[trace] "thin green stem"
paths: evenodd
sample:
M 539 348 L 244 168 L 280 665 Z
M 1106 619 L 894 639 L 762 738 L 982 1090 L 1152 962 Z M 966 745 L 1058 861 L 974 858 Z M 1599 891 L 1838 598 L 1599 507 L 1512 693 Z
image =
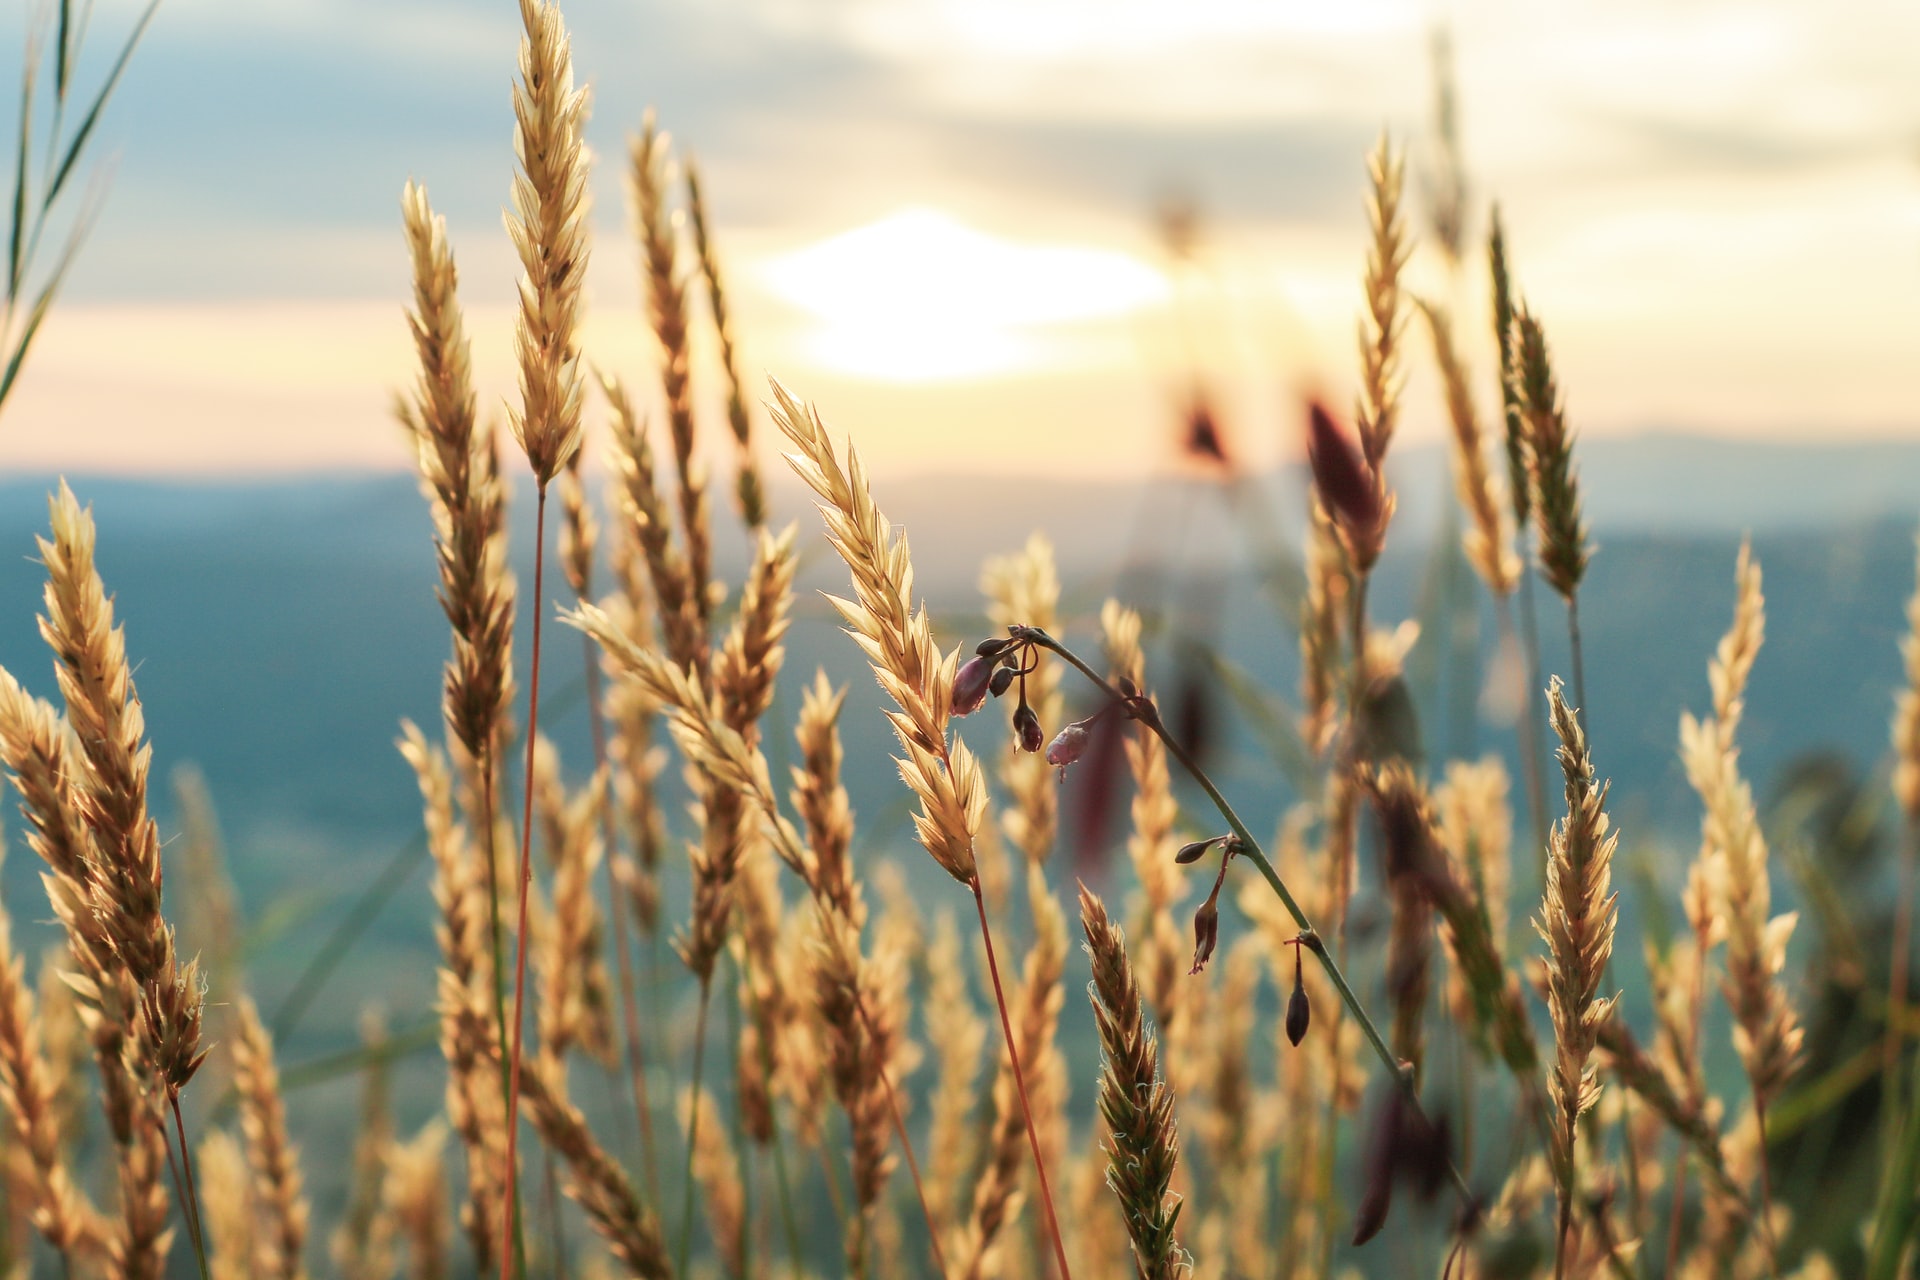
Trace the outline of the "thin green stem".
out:
M 1159 737 L 1168 750 L 1207 795 L 1238 841 L 1237 853 L 1253 864 L 1301 931 L 1303 943 L 1317 956 L 1346 1010 L 1353 1016 L 1374 1052 L 1413 1107 L 1424 1117 L 1410 1072 L 1405 1072 L 1350 986 L 1337 961 L 1244 822 L 1209 777 L 1165 727 L 1153 702 L 1143 696 L 1129 700 L 1070 650 L 1041 629 L 1017 625 L 1010 630 L 1016 639 L 1050 650 L 1074 667 L 1103 693 L 1126 707 L 1131 715 Z M 1462 1200 L 1471 1202 L 1474 1197 L 1449 1155 L 1447 1172 Z
M 691 1080 L 689 1093 L 691 1097 L 683 1178 L 683 1205 L 676 1275 L 687 1276 L 694 1222 L 694 1174 L 695 1152 L 701 1113 L 701 1085 L 712 978 L 708 975 L 701 977 Z
M 509 1275 L 525 1276 L 525 1259 L 519 1229 L 517 1174 L 518 1109 L 522 1060 L 524 998 L 528 951 L 528 917 L 531 880 L 531 831 L 532 827 L 535 747 L 537 739 L 541 664 L 542 610 L 538 604 L 544 592 L 544 520 L 547 495 L 545 483 L 538 488 L 536 504 L 536 555 L 533 598 L 536 602 L 533 621 L 528 723 L 526 731 L 525 788 L 519 870 L 515 974 L 506 1119 L 506 1150 L 502 1177 L 506 1217 L 502 1240 L 514 1240 L 514 1250 L 502 1249 L 501 1280 L 508 1280 Z

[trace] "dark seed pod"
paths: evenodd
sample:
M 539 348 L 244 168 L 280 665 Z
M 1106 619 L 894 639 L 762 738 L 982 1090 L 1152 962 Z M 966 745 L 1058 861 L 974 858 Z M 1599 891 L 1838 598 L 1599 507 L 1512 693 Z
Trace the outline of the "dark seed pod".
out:
M 1013 647 L 1017 643 L 1014 639 L 1007 637 L 983 639 L 976 647 L 975 654 L 987 658 L 997 658 Z
M 993 697 L 997 698 L 1003 695 L 1011 685 L 1017 673 L 1014 667 L 1002 665 L 995 670 L 989 685 L 989 691 Z
M 1310 1002 L 1304 986 L 1296 973 L 1296 983 L 1288 1002 L 1285 1019 L 1285 1030 L 1291 1046 L 1299 1046 L 1307 1033 L 1311 1017 Z
M 1029 705 L 1023 702 L 1016 710 L 1013 721 L 1018 750 L 1029 752 L 1039 752 L 1044 744 L 1044 733 L 1036 714 Z
M 1214 845 L 1223 838 L 1217 836 L 1187 843 L 1178 850 L 1175 856 L 1176 864 L 1188 865 L 1199 860 Z

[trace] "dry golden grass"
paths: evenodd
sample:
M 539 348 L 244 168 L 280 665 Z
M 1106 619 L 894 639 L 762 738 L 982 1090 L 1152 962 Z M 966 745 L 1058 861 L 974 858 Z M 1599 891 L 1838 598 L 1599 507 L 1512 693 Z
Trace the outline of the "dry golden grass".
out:
M 1175 1234 L 1181 1201 L 1169 1191 L 1180 1148 L 1172 1094 L 1160 1077 L 1156 1041 L 1145 1025 L 1141 996 L 1128 959 L 1124 933 L 1111 922 L 1100 899 L 1081 886 L 1080 916 L 1093 971 L 1091 994 L 1104 1057 L 1097 1099 L 1101 1121 L 1106 1130 L 1107 1182 L 1120 1201 L 1139 1275 L 1145 1280 L 1179 1280 L 1189 1265 Z
M 663 483 L 635 397 L 608 372 L 610 502 L 597 518 L 583 482 L 581 288 L 587 254 L 585 110 L 556 6 L 524 0 L 512 234 L 522 268 L 513 426 L 540 488 L 560 484 L 560 553 L 604 720 L 592 773 L 569 781 L 529 699 L 525 812 L 502 802 L 515 701 L 505 484 L 494 434 L 479 424 L 448 233 L 417 186 L 403 195 L 418 379 L 402 403 L 428 505 L 452 654 L 443 677 L 444 746 L 405 724 L 399 749 L 418 782 L 438 920 L 437 1035 L 447 1074 L 435 1119 L 399 1142 L 387 1110 L 384 1033 L 368 1035 L 363 1116 L 329 1259 L 347 1280 L 526 1272 L 747 1280 L 791 1273 L 1036 1280 L 1052 1275 L 1328 1277 L 1351 1265 L 1491 1277 L 1647 1273 L 1749 1280 L 1779 1271 L 1789 1215 L 1769 1202 L 1767 1115 L 1786 1098 L 1802 1047 L 1786 953 L 1793 918 L 1771 918 L 1770 858 L 1735 739 L 1766 621 L 1758 565 L 1742 550 L 1734 622 L 1709 667 L 1711 715 L 1682 720 L 1682 759 L 1704 806 L 1700 857 L 1681 892 L 1687 930 L 1650 956 L 1651 1034 L 1603 995 L 1616 927 L 1611 831 L 1583 712 L 1549 687 L 1568 813 L 1552 832 L 1536 954 L 1509 945 L 1515 821 L 1501 764 L 1390 759 L 1372 718 L 1406 680 L 1418 627 L 1369 624 L 1365 593 L 1394 508 L 1382 466 L 1400 419 L 1408 263 L 1402 159 L 1384 139 L 1371 155 L 1356 447 L 1322 411 L 1315 441 L 1353 451 L 1346 492 L 1325 481 L 1306 537 L 1300 722 L 1319 803 L 1283 816 L 1273 866 L 1216 794 L 1233 839 L 1178 843 L 1219 829 L 1201 807 L 1183 811 L 1174 763 L 1213 787 L 1160 722 L 1142 614 L 1109 600 L 1098 615 L 1115 752 L 1101 786 L 1128 788 L 1123 876 L 1132 944 L 1092 892 L 1078 901 L 1090 968 L 1078 970 L 1051 865 L 1061 825 L 1060 778 L 1038 752 L 997 745 L 993 779 L 953 726 L 959 660 L 917 588 L 906 538 L 880 511 L 855 448 L 834 442 L 814 409 L 776 384 L 771 413 L 853 584 L 833 607 L 885 694 L 919 843 L 975 899 L 979 952 L 882 856 L 884 822 L 856 831 L 840 729 L 847 695 L 817 673 L 796 699 L 790 776 L 774 776 L 787 726 L 776 722 L 802 535 L 771 532 L 721 262 L 691 165 L 682 224 L 666 138 L 649 120 L 633 147 L 631 177 L 673 478 Z M 75 1277 L 163 1277 L 178 1227 L 215 1277 L 304 1277 L 317 1250 L 273 1040 L 247 997 L 210 803 L 187 782 L 188 947 L 162 912 L 161 839 L 148 810 L 148 744 L 125 641 L 96 570 L 91 519 L 63 485 L 53 501 L 46 618 L 62 709 L 0 672 L 0 744 L 65 942 L 31 984 L 0 915 L 0 1246 L 35 1231 Z M 1531 610 L 1514 545 L 1537 541 L 1542 571 L 1570 607 L 1591 562 L 1562 397 L 1537 320 L 1514 306 L 1498 219 L 1491 243 L 1510 495 L 1487 459 L 1465 352 L 1441 311 L 1425 309 L 1452 428 L 1467 557 L 1500 607 Z M 1042 537 L 982 573 L 995 638 L 975 652 L 964 712 L 1002 661 L 1037 727 L 1065 729 L 1073 655 L 1019 628 L 1085 629 Z M 661 1178 L 644 1079 L 621 1082 L 608 969 L 609 910 L 656 941 L 672 931 L 700 992 L 690 1078 L 682 1062 L 686 976 L 669 963 L 638 1027 L 660 1090 L 664 1155 L 687 1171 Z M 179 1102 L 209 1041 L 192 945 L 231 997 L 231 1075 L 243 1141 L 210 1127 L 190 1168 Z M 1486 1193 L 1398 1223 L 1403 1241 L 1347 1253 L 1353 1123 L 1379 1059 L 1397 1075 L 1363 1163 L 1362 1236 L 1385 1222 L 1393 1186 Z M 751 560 L 730 584 L 717 569 L 700 432 L 721 401 Z M 1066 989 L 1088 975 L 1102 1063 L 1091 1106 L 1072 1107 Z M 1219 935 L 1212 976 L 1189 975 L 1184 856 L 1217 858 L 1220 881 L 1195 924 Z M 1909 688 L 1895 706 L 1893 795 L 1920 826 L 1920 706 Z M 1722 1099 L 1709 1090 L 1708 998 L 1717 984 L 1731 1012 L 1745 1090 Z M 597 1244 L 516 1159 L 518 1099 Z M 498 881 L 513 818 L 523 820 L 522 926 L 502 926 Z M 539 956 L 531 1017 L 504 1008 L 508 946 Z M 582 1108 L 626 1082 L 641 1123 L 604 1128 Z M 989 1017 L 977 986 L 991 988 L 1003 1035 L 990 1096 L 979 1076 Z M 701 1057 L 714 986 L 732 1036 L 724 1068 Z M 661 722 L 685 767 L 690 822 L 671 803 Z M 716 387 L 696 387 L 692 353 L 711 337 L 720 356 Z M 1391 909 L 1385 929 L 1347 928 L 1360 893 Z M 106 1141 L 83 1144 L 82 1094 L 99 1092 Z M 1899 1063 L 1904 977 L 1895 977 L 1886 1062 Z M 1422 1118 L 1462 1099 L 1458 1146 Z M 1450 270 L 1462 244 L 1457 187 L 1443 219 Z M 692 848 L 684 884 L 661 851 L 683 836 Z M 662 1187 L 685 1206 L 685 1227 L 661 1227 Z M 1912 1227 L 1876 1209 L 1873 1246 Z M 1390 1048 L 1362 1009 L 1386 997 Z M 1054 1215 L 1053 1177 L 1068 1191 L 1066 1231 Z
M 1556 1056 L 1548 1080 L 1555 1113 L 1550 1122 L 1551 1152 L 1560 1207 L 1560 1248 L 1564 1256 L 1575 1205 L 1577 1169 L 1576 1150 L 1580 1118 L 1597 1102 L 1601 1086 L 1592 1059 L 1599 1029 L 1611 1013 L 1615 998 L 1597 996 L 1612 952 L 1618 905 L 1611 887 L 1611 860 L 1618 840 L 1604 809 L 1607 787 L 1598 783 L 1585 735 L 1557 680 L 1548 689 L 1553 728 L 1560 742 L 1558 757 L 1565 781 L 1566 815 L 1556 826 L 1551 843 L 1544 902 L 1535 926 L 1549 948 L 1547 999 L 1556 1038 Z

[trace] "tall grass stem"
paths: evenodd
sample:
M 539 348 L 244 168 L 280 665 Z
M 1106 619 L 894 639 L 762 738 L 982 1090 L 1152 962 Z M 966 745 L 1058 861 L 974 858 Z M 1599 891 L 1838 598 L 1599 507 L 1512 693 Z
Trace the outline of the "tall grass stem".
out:
M 528 952 L 528 914 L 532 872 L 531 859 L 535 749 L 537 740 L 541 666 L 542 610 L 539 605 L 544 593 L 544 533 L 547 487 L 543 482 L 537 491 L 533 626 L 528 721 L 526 730 L 525 789 L 517 893 L 516 956 L 506 1119 L 506 1150 L 502 1183 L 506 1228 L 503 1237 L 501 1280 L 512 1274 L 525 1275 L 525 1261 L 518 1230 L 517 1122 L 522 1066 L 524 994 Z M 515 1246 L 510 1252 L 504 1244 L 511 1239 Z

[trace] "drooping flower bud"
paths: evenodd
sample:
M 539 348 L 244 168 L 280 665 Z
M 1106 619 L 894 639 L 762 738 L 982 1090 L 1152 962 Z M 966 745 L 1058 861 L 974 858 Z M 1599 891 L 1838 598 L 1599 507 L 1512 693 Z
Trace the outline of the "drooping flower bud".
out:
M 1004 694 L 1018 674 L 1016 667 L 1002 665 L 994 670 L 989 687 L 989 691 L 993 697 L 998 698 Z
M 1016 710 L 1013 720 L 1018 750 L 1029 752 L 1040 752 L 1044 739 L 1044 734 L 1036 713 L 1023 701 Z
M 1217 945 L 1219 924 L 1218 910 L 1215 899 L 1216 895 L 1208 898 L 1197 911 L 1194 918 L 1194 929 L 1196 941 L 1193 964 L 1189 972 L 1190 976 L 1199 974 L 1213 954 Z
M 995 660 L 977 655 L 960 666 L 954 680 L 951 701 L 951 713 L 955 716 L 965 716 L 978 709 L 984 702 L 995 671 Z
M 1086 721 L 1078 721 L 1065 726 L 1047 746 L 1046 759 L 1049 764 L 1057 766 L 1063 773 L 1066 767 L 1078 761 L 1085 750 L 1089 736 Z

